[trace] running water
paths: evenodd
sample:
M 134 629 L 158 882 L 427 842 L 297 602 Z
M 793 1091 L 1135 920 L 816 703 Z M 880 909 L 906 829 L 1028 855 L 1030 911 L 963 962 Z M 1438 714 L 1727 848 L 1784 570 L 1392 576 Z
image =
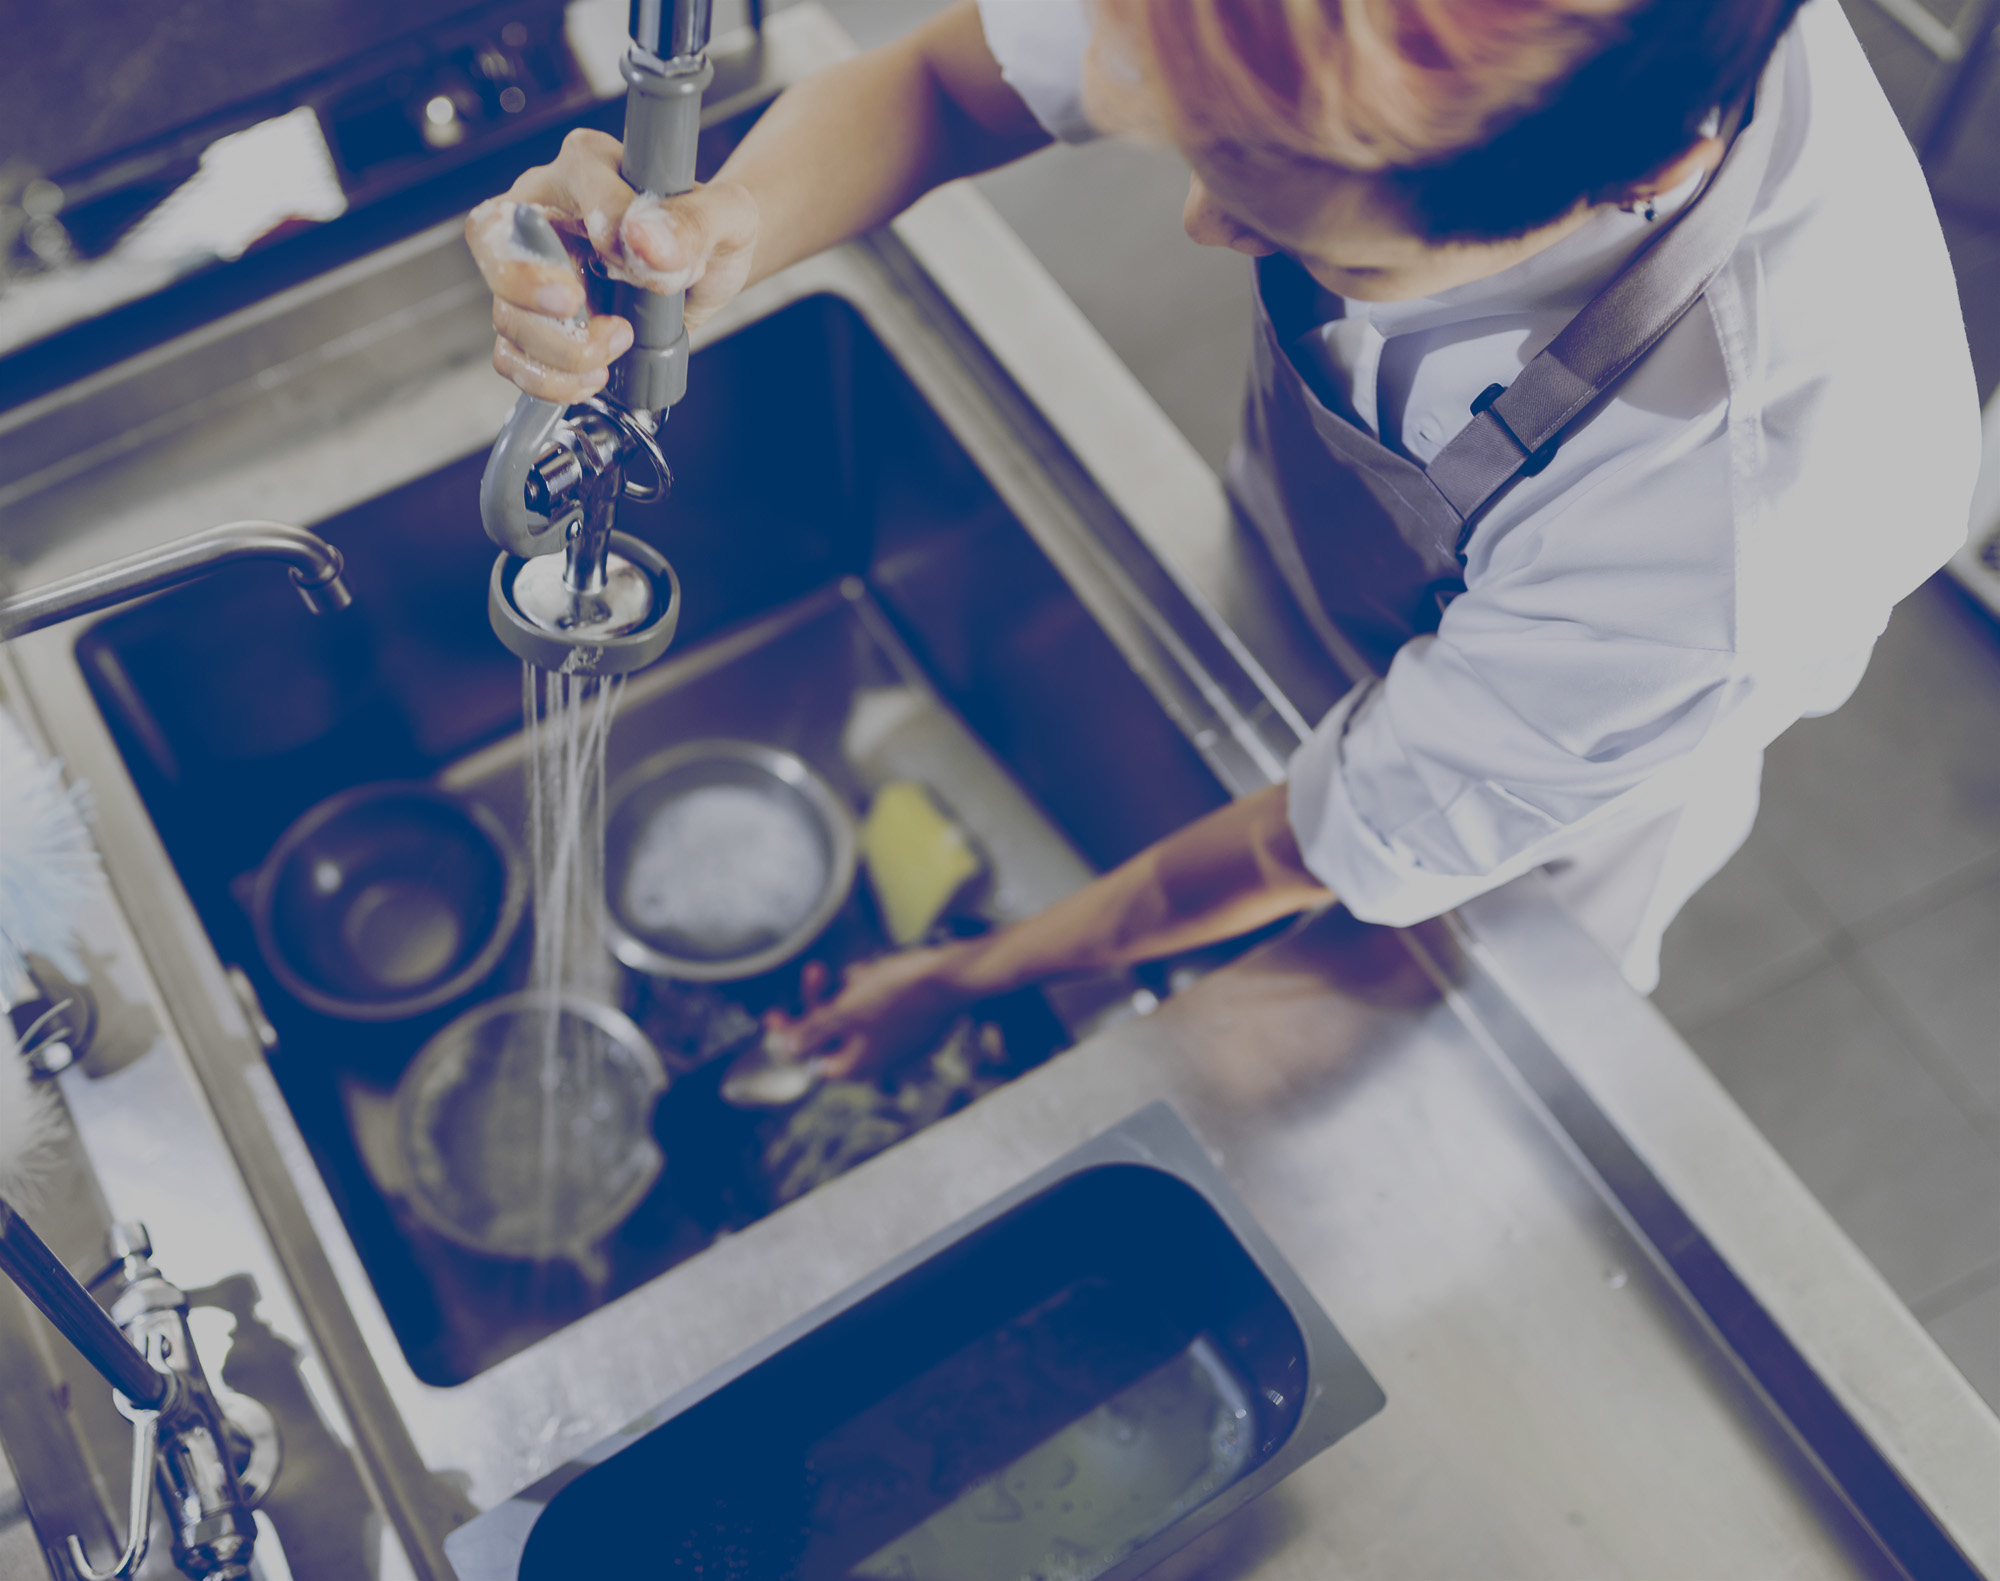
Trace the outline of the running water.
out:
M 523 664 L 523 714 L 527 732 L 534 937 L 530 988 L 545 994 L 573 993 L 610 1003 L 615 981 L 604 945 L 605 756 L 608 731 L 623 684 L 623 676 L 604 679 L 553 672 Z
M 571 1175 L 593 1158 L 589 1135 L 598 1087 L 594 1041 L 555 1008 L 569 998 L 615 1003 L 616 977 L 604 939 L 605 765 L 608 731 L 623 686 L 623 676 L 604 679 L 549 671 L 523 664 L 523 709 L 526 734 L 534 933 L 530 988 L 547 1010 L 532 1027 L 539 1040 L 540 1127 L 535 1171 L 539 1184 L 539 1243 L 551 1256 L 566 1243 L 558 1205 L 570 1196 Z

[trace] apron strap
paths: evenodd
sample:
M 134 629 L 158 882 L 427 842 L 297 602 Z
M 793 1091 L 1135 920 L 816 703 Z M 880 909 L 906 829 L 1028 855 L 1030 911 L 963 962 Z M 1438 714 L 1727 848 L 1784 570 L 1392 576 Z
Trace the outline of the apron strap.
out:
M 1769 166 L 1774 117 L 1754 118 L 1736 139 L 1710 183 L 1629 268 L 1580 312 L 1507 388 L 1491 387 L 1474 405 L 1474 419 L 1432 460 L 1425 474 L 1466 525 L 1458 546 L 1462 554 L 1474 518 L 1516 475 L 1542 471 L 1566 427 L 1629 372 L 1697 302 L 1738 247 Z

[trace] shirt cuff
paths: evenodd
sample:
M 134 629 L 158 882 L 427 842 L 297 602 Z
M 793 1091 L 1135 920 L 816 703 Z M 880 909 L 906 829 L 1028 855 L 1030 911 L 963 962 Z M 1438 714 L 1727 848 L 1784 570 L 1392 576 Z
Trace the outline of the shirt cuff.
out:
M 1327 715 L 1288 763 L 1287 815 L 1307 868 L 1360 921 L 1403 928 L 1441 915 L 1519 875 L 1542 859 L 1531 851 L 1489 873 L 1450 874 L 1427 871 L 1391 845 L 1363 818 L 1347 782 L 1344 760 L 1347 735 L 1381 699 L 1382 681 L 1371 680 L 1353 688 Z
M 987 44 L 1005 79 L 1052 137 L 1067 143 L 1089 142 L 1100 135 L 1085 114 L 1082 99 L 1083 70 L 1091 34 L 1091 21 L 1084 0 L 977 0 Z

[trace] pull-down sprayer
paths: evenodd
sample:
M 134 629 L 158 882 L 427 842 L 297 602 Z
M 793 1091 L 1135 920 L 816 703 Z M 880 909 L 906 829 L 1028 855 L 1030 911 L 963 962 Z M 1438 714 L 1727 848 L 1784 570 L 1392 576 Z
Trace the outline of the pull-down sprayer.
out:
M 521 395 L 491 454 L 481 485 L 481 513 L 486 532 L 502 549 L 489 586 L 489 612 L 495 631 L 512 651 L 539 668 L 588 675 L 618 675 L 643 667 L 665 651 L 678 620 L 679 586 L 670 565 L 653 548 L 613 527 L 617 501 L 659 499 L 672 482 L 656 436 L 671 407 L 686 390 L 689 343 L 683 319 L 684 293 L 666 295 L 611 281 L 610 307 L 633 324 L 634 344 L 613 366 L 603 394 L 569 407 Z M 711 0 L 633 0 L 632 43 L 621 68 L 628 84 L 622 175 L 639 193 L 673 197 L 693 187 L 701 96 L 713 74 L 706 56 Z M 544 214 L 525 204 L 514 212 L 514 241 L 549 262 L 567 262 L 567 253 Z

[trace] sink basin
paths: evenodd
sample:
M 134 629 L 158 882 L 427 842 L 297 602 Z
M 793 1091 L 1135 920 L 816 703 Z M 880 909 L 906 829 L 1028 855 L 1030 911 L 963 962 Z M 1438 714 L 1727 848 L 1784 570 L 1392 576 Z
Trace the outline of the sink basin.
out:
M 1167 1105 L 1155 1104 L 1095 1139 L 455 1534 L 445 1544 L 462 1581 L 550 1581 L 580 1573 L 643 1575 L 670 1561 L 679 1574 L 837 1578 L 1132 1577 L 1382 1409 L 1383 1394 Z
M 971 829 L 994 869 L 977 927 L 1029 913 L 1225 799 L 1217 778 L 852 304 L 825 293 L 798 300 L 701 350 L 692 376 L 702 397 L 677 410 L 665 437 L 676 480 L 667 503 L 621 506 L 620 524 L 670 556 L 686 589 L 680 640 L 663 664 L 633 679 L 610 745 L 610 774 L 680 740 L 729 735 L 797 752 L 859 811 L 884 778 L 921 777 Z M 721 1071 L 689 1051 L 654 1119 L 667 1170 L 631 1219 L 575 1268 L 484 1259 L 432 1236 L 407 1208 L 383 1122 L 396 1079 L 425 1041 L 454 1015 L 523 981 L 527 933 L 490 977 L 455 1002 L 363 1027 L 302 1004 L 263 963 L 245 907 L 246 882 L 293 819 L 333 794 L 382 780 L 428 781 L 481 802 L 517 829 L 523 816 L 520 664 L 492 638 L 483 601 L 492 551 L 476 520 L 478 453 L 317 524 L 343 552 L 357 603 L 337 619 L 302 619 L 282 578 L 224 573 L 95 624 L 75 652 L 152 820 L 218 954 L 251 984 L 270 1034 L 267 1060 L 414 1374 L 438 1387 L 460 1384 L 785 1203 L 833 1171 L 800 1169 L 786 1117 L 732 1111 L 715 1093 Z M 1069 1043 L 1108 990 L 1045 1001 L 1031 994 L 980 1011 L 1005 1053 L 988 1076 L 1016 1076 Z M 860 893 L 807 957 L 838 967 L 886 943 Z M 738 1026 L 771 1005 L 796 1003 L 801 960 L 721 995 Z M 668 1046 L 686 1001 L 634 977 L 624 1006 Z M 860 721 L 867 699 L 896 698 L 892 742 Z M 895 1100 L 922 1122 L 985 1090 L 979 1083 L 934 1105 Z M 840 1168 L 883 1143 L 843 1153 Z

